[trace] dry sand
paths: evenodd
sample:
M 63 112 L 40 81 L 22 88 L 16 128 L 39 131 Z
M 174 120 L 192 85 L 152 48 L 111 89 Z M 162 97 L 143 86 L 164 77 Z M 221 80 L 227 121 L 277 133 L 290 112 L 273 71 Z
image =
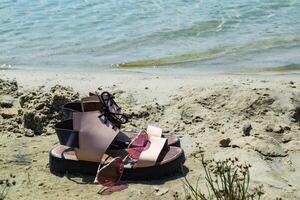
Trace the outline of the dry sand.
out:
M 1 78 L 15 79 L 16 82 L 1 81 L 0 88 L 0 99 L 3 103 L 0 112 L 0 179 L 10 178 L 16 181 L 16 185 L 11 188 L 6 199 L 132 199 L 175 199 L 174 195 L 183 198 L 183 191 L 182 176 L 178 175 L 171 178 L 157 181 L 130 183 L 128 189 L 108 196 L 101 196 L 96 192 L 100 189 L 99 185 L 91 184 L 92 177 L 81 177 L 69 175 L 59 177 L 50 173 L 48 166 L 48 153 L 52 146 L 58 142 L 51 126 L 61 117 L 57 107 L 66 101 L 70 101 L 85 95 L 90 91 L 102 91 L 106 90 L 114 93 L 119 104 L 130 116 L 131 120 L 123 129 L 138 129 L 143 128 L 148 124 L 156 125 L 162 127 L 165 133 L 175 135 L 181 138 L 181 142 L 187 158 L 185 165 L 188 179 L 195 183 L 198 176 L 202 176 L 200 184 L 204 184 L 203 168 L 199 162 L 200 148 L 204 149 L 205 158 L 223 159 L 230 157 L 237 157 L 243 162 L 247 162 L 253 166 L 250 170 L 252 187 L 263 184 L 266 192 L 262 199 L 274 199 L 278 197 L 285 199 L 300 199 L 300 116 L 300 77 L 291 75 L 220 75 L 198 76 L 159 76 L 135 73 L 127 74 L 116 73 L 92 74 L 81 75 L 77 73 L 62 75 L 52 73 L 9 71 L 1 71 Z M 252 129 L 249 136 L 244 135 L 243 130 L 251 125 Z M 57 84 L 74 88 L 74 89 L 55 86 Z M 34 126 L 30 125 L 30 118 Z M 38 125 L 36 121 L 40 120 Z

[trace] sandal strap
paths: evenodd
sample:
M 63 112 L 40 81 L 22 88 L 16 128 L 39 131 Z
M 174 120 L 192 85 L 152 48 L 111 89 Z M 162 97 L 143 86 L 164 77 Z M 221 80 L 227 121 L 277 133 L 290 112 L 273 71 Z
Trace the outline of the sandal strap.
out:
M 101 109 L 102 104 L 99 100 L 97 96 L 89 96 L 87 97 L 83 97 L 81 100 L 82 113 L 83 112 L 87 112 L 92 111 L 99 110 L 100 107 Z
M 78 138 L 79 146 L 80 147 L 75 149 L 78 160 L 83 160 L 95 162 L 100 162 L 102 159 L 102 157 L 112 142 L 119 132 L 119 129 L 115 127 L 111 122 L 98 116 L 101 115 L 99 111 L 94 111 L 90 112 L 77 112 L 73 113 L 73 129 L 79 132 Z
M 100 106 L 104 106 L 108 107 L 110 112 L 116 113 L 120 113 L 121 109 L 114 100 L 114 96 L 112 95 L 108 92 L 102 92 L 101 95 L 90 93 L 90 96 L 81 98 L 82 111 L 84 112 L 91 111 L 99 110 Z M 94 108 L 93 105 L 96 105 L 94 104 L 98 103 L 98 107 L 95 108 L 97 109 L 91 110 Z M 100 103 L 102 105 L 99 105 L 99 101 Z
M 69 120 L 64 120 L 60 122 L 58 122 L 55 126 L 56 133 L 58 137 L 59 141 L 60 144 L 63 145 L 75 148 L 79 148 L 79 136 L 78 131 L 74 130 L 73 129 L 73 119 L 67 119 Z M 157 137 L 162 137 L 162 129 L 160 128 L 149 125 L 147 129 L 147 134 L 152 137 L 154 136 Z
M 123 124 L 127 123 L 128 122 L 128 118 L 125 114 L 121 113 L 121 109 L 114 100 L 114 96 L 112 95 L 108 92 L 104 92 L 99 95 L 97 93 L 92 96 L 82 98 L 81 101 L 82 112 L 85 112 L 98 110 L 117 126 L 120 127 L 122 123 Z
M 147 133 L 149 136 L 162 137 L 162 130 L 161 128 L 149 125 L 148 125 L 147 129 Z
M 163 148 L 166 144 L 167 143 L 167 139 L 165 138 L 155 137 L 151 137 L 149 138 L 150 144 L 149 148 L 144 150 L 140 155 L 139 159 L 136 164 L 135 167 L 148 167 L 153 166 L 155 165 L 160 154 Z
M 55 128 L 56 134 L 61 145 L 68 146 L 74 148 L 79 148 L 79 140 L 78 131 L 73 130 L 73 119 L 67 119 L 69 120 L 64 120 L 55 124 Z

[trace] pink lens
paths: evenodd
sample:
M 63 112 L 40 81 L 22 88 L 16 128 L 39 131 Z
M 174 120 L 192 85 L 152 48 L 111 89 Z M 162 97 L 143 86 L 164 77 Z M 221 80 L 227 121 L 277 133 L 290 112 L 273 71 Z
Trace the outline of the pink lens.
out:
M 138 160 L 140 156 L 140 155 L 144 149 L 144 147 L 133 147 L 128 149 L 128 153 L 130 157 L 131 158 L 135 160 Z
M 98 171 L 97 175 L 97 179 L 98 183 L 102 185 L 107 187 L 111 187 L 115 185 L 120 179 L 123 173 L 124 169 L 124 164 L 122 159 L 120 158 L 116 158 L 116 159 L 112 161 L 108 164 Z
M 149 140 L 147 132 L 144 130 L 142 130 L 133 140 L 130 146 L 128 147 L 142 147 L 146 146 L 148 140 Z
M 148 148 L 149 144 L 149 140 L 147 132 L 144 130 L 142 130 L 133 140 L 129 146 L 128 153 L 130 158 L 132 158 L 134 160 L 138 160 L 142 152 L 147 148 Z

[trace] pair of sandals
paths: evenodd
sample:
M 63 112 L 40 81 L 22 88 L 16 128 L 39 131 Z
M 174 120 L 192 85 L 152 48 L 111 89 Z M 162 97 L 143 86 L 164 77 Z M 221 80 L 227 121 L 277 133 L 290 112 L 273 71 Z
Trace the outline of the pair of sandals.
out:
M 103 92 L 101 95 L 95 94 L 91 94 L 87 97 L 81 99 L 81 102 L 77 102 L 69 103 L 63 106 L 63 110 L 67 119 L 56 124 L 55 129 L 60 143 L 52 149 L 49 154 L 49 164 L 51 173 L 77 173 L 95 175 L 97 182 L 105 186 L 111 186 L 117 183 L 120 179 L 125 180 L 142 180 L 157 179 L 173 175 L 180 171 L 181 167 L 185 160 L 184 152 L 180 147 L 180 142 L 178 138 L 162 134 L 162 129 L 149 125 L 146 130 L 142 130 L 138 133 L 121 131 L 120 126 L 128 121 L 127 115 L 121 114 L 121 109 L 116 103 L 113 96 L 107 92 Z

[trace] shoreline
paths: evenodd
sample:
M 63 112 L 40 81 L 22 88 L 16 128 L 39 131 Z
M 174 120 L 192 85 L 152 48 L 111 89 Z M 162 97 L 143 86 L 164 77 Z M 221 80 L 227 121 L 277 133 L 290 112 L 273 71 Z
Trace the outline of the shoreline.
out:
M 78 72 L 77 71 L 73 72 L 63 71 L 62 75 L 57 71 L 17 70 L 0 70 L 0 76 L 3 78 L 14 79 L 26 89 L 42 86 L 49 87 L 58 84 L 71 87 L 83 94 L 87 90 L 93 90 L 97 89 L 97 85 L 107 87 L 114 85 L 126 89 L 130 89 L 136 86 L 140 89 L 149 85 L 154 85 L 155 87 L 159 87 L 160 82 L 167 82 L 172 83 L 168 86 L 174 89 L 185 86 L 192 87 L 208 87 L 219 84 L 232 82 L 236 84 L 245 80 L 250 79 L 253 81 L 270 81 L 274 80 L 283 82 L 298 81 L 300 77 L 298 73 L 214 73 L 204 72 L 201 74 L 187 75 L 179 74 L 157 74 L 142 72 L 116 70 L 116 71 Z
M 139 129 L 151 124 L 161 127 L 166 133 L 180 137 L 187 158 L 185 166 L 190 171 L 186 176 L 194 183 L 198 176 L 204 177 L 203 170 L 198 159 L 200 154 L 199 146 L 206 151 L 204 153 L 207 158 L 223 159 L 229 157 L 237 157 L 243 162 L 251 163 L 251 187 L 262 183 L 266 193 L 262 199 L 274 199 L 278 197 L 292 199 L 299 199 L 300 179 L 300 170 L 296 167 L 300 165 L 300 77 L 296 75 L 242 75 L 180 76 L 154 75 L 142 73 L 92 73 L 78 74 L 77 72 L 64 74 L 34 72 L 0 71 L 1 79 L 16 79 L 19 93 L 11 93 L 11 85 L 5 83 L 0 95 L 10 96 L 13 103 L 12 108 L 22 109 L 24 113 L 31 111 L 43 117 L 43 111 L 54 105 L 54 100 L 58 96 L 67 101 L 73 100 L 90 92 L 107 90 L 115 94 L 117 103 L 131 116 L 131 122 L 125 125 L 124 129 Z M 24 114 L 15 113 L 11 119 L 0 119 L 3 127 L 0 138 L 1 154 L 0 167 L 1 171 L 0 180 L 12 174 L 16 175 L 16 184 L 8 194 L 8 199 L 32 199 L 38 196 L 42 199 L 57 198 L 67 199 L 100 198 L 97 193 L 99 186 L 92 184 L 75 184 L 68 176 L 59 177 L 52 175 L 47 167 L 49 149 L 58 142 L 56 136 L 51 130 L 52 123 L 59 119 L 58 115 L 51 119 L 44 132 L 40 135 L 35 134 L 28 138 L 22 131 L 23 122 L 15 129 L 22 130 L 17 133 L 12 130 L 8 129 L 8 121 L 13 121 L 17 119 L 24 120 Z M 183 191 L 181 178 L 171 178 L 171 179 L 141 183 L 130 183 L 127 190 L 115 193 L 110 196 L 100 196 L 104 199 L 153 199 L 174 199 L 176 191 L 182 199 Z M 251 123 L 252 129 L 249 136 L 243 136 L 243 127 Z M 40 110 L 35 105 L 45 103 L 47 97 L 51 103 Z M 161 195 L 156 195 L 156 185 L 168 192 Z M 22 108 L 19 104 L 20 98 L 28 99 Z M 71 179 L 82 182 L 85 177 L 72 177 Z M 61 197 L 62 193 L 67 191 L 68 195 Z M 2 108 L 1 113 L 6 112 L 6 108 Z M 65 87 L 54 86 L 58 84 Z M 9 89 L 4 92 L 5 87 Z

